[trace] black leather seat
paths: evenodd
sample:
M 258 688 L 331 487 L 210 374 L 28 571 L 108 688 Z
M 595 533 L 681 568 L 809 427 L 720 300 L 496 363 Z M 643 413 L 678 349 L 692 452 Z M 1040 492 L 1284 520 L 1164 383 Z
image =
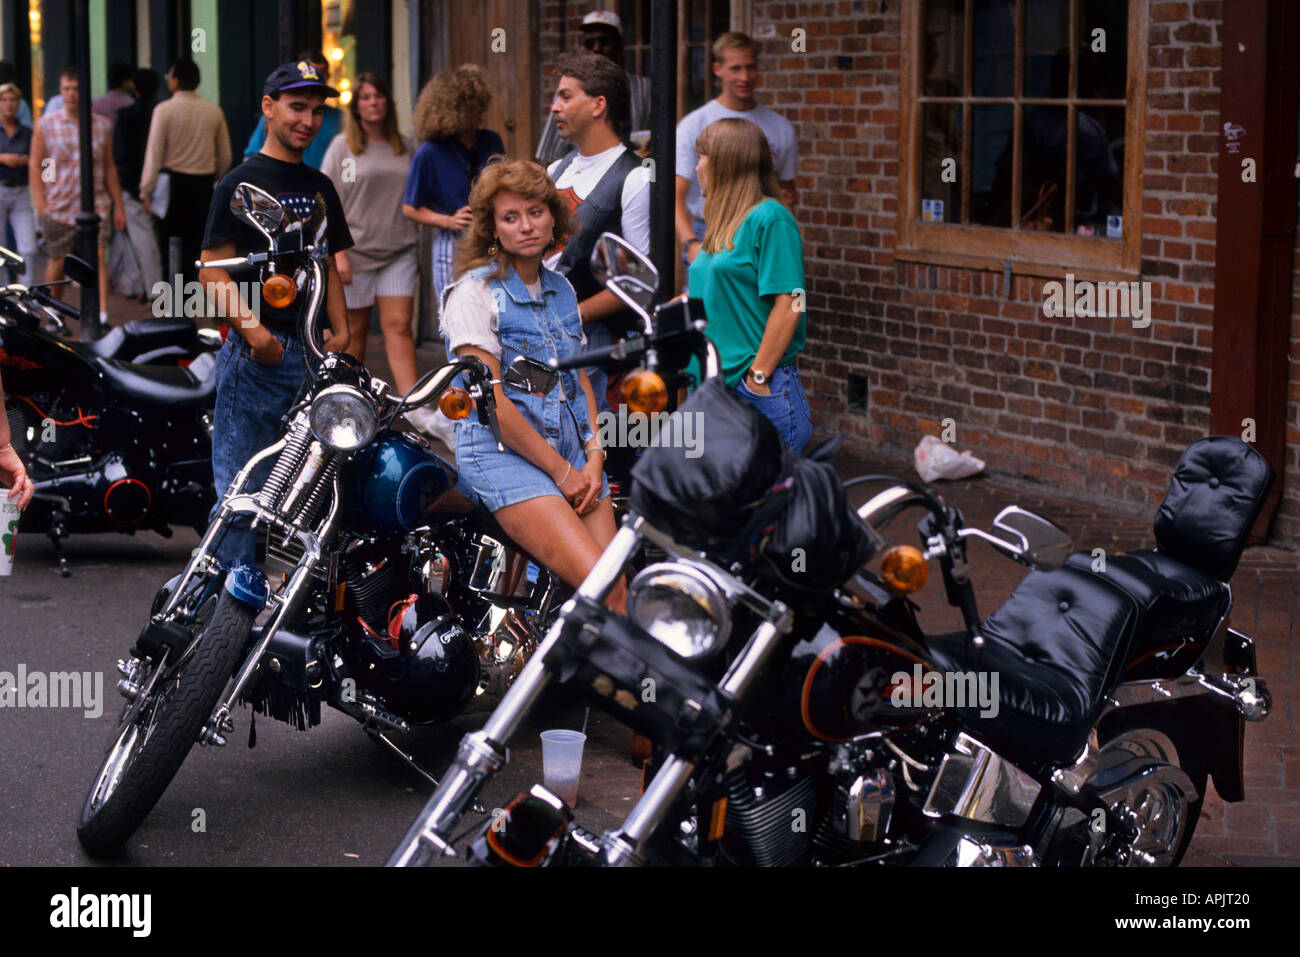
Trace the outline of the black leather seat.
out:
M 1230 606 L 1230 591 L 1225 583 L 1231 578 L 1274 476 L 1265 458 L 1255 449 L 1235 437 L 1215 436 L 1193 442 L 1181 457 L 1154 523 L 1157 547 L 1106 559 L 1104 571 L 1095 572 L 1120 586 L 1137 604 L 1139 620 L 1125 678 L 1130 680 L 1183 671 L 1196 660 Z M 1089 553 L 1077 553 L 1069 559 L 1068 565 L 1092 573 L 1094 560 Z
M 88 345 L 92 353 L 102 358 L 130 361 L 146 353 L 165 348 L 175 348 L 193 354 L 203 349 L 195 322 L 178 317 L 134 320 L 111 329 L 103 337 Z
M 178 367 L 139 365 L 101 358 L 95 364 L 105 381 L 106 385 L 128 401 L 146 405 L 174 405 L 182 407 L 199 407 L 213 403 L 215 398 L 216 380 L 214 375 L 202 380 L 187 369 Z
M 1133 603 L 1118 587 L 1104 579 L 1068 566 L 1051 572 L 1030 572 L 1003 605 L 983 621 L 984 649 L 970 648 L 964 632 L 937 637 L 930 644 L 931 659 L 940 671 L 998 673 L 997 715 L 981 718 L 979 706 L 959 709 L 959 717 L 970 733 L 1011 758 L 1054 765 L 1070 763 L 1082 749 L 1108 695 L 1117 683 L 1127 655 L 1137 616 Z

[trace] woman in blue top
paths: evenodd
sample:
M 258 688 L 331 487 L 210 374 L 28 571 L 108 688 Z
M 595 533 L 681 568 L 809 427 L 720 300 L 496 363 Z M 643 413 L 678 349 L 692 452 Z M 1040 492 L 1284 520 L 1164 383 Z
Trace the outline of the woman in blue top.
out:
M 472 416 L 457 424 L 456 456 L 460 475 L 511 538 L 564 581 L 576 587 L 585 578 L 617 531 L 603 471 L 604 454 L 594 429 L 597 414 L 594 393 L 584 370 L 565 370 L 557 387 L 545 397 L 495 385 L 498 418 L 504 451 L 499 451 L 490 429 Z M 469 194 L 469 226 L 457 248 L 455 280 L 445 293 L 441 311 L 442 330 L 448 354 L 479 357 L 499 380 L 501 370 L 521 354 L 542 361 L 571 356 L 585 347 L 576 294 L 565 277 L 542 266 L 543 258 L 575 231 L 568 209 L 543 168 L 529 161 L 504 161 L 485 168 Z M 622 612 L 627 598 L 622 582 L 607 600 L 611 607 Z
M 433 227 L 432 258 L 433 293 L 439 298 L 450 281 L 455 242 L 470 223 L 469 192 L 474 179 L 491 157 L 506 153 L 501 137 L 494 131 L 479 128 L 492 97 L 481 67 L 467 65 L 436 75 L 420 93 L 413 119 L 417 137 L 424 141 L 413 157 L 402 202 L 402 213 L 414 222 Z
M 710 338 L 717 345 L 727 384 L 773 423 L 788 447 L 801 454 L 811 436 L 811 412 L 795 363 L 806 342 L 802 240 L 793 216 L 780 200 L 781 192 L 767 140 L 761 129 L 749 120 L 725 117 L 704 128 L 696 142 L 700 186 L 704 197 L 705 236 L 689 271 L 689 296 L 704 300 Z

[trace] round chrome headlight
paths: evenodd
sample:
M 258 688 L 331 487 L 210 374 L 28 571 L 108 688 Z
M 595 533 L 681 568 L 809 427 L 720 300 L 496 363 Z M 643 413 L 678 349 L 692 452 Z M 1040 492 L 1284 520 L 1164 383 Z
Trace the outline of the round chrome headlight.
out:
M 328 387 L 320 392 L 313 401 L 310 413 L 310 423 L 313 434 L 322 442 L 338 451 L 353 451 L 366 445 L 374 438 L 378 425 L 378 417 L 372 400 L 357 389 L 351 386 L 339 384 Z
M 729 606 L 723 590 L 704 570 L 684 563 L 670 562 L 650 565 L 636 575 L 629 587 L 627 605 L 629 618 L 671 650 L 685 658 L 697 657 L 711 652 L 729 631 Z

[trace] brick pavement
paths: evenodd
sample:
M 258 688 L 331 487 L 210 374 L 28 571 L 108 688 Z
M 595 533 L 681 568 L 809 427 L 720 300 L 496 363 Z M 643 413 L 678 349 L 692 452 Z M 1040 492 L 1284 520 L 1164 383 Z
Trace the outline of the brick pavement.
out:
M 1186 865 L 1300 865 L 1300 685 L 1293 633 L 1300 599 L 1300 555 L 1267 547 L 1251 547 L 1246 552 L 1232 582 L 1234 602 L 1233 625 L 1256 639 L 1260 672 L 1273 696 L 1273 712 L 1264 723 L 1246 725 L 1245 802 L 1227 806 L 1210 787 Z M 1051 494 L 1050 490 L 995 476 L 942 484 L 946 499 L 963 510 L 968 523 L 987 528 L 998 510 L 1013 503 L 1048 516 L 1073 534 L 1078 548 L 1103 547 L 1111 554 L 1152 545 L 1151 517 L 1107 511 L 1095 505 Z M 981 611 L 988 614 L 1007 596 L 1027 571 L 978 542 L 970 548 Z M 842 454 L 836 464 L 844 478 L 875 471 L 916 478 L 910 462 L 895 458 L 870 458 Z M 921 595 L 927 628 L 950 630 L 961 626 L 958 614 L 945 603 L 934 580 Z M 149 307 L 110 296 L 110 313 L 113 324 L 150 314 Z M 367 362 L 376 375 L 388 375 L 380 336 L 370 335 Z M 418 349 L 421 370 L 442 359 L 442 348 L 435 344 Z M 607 782 L 616 790 L 625 790 L 631 777 L 622 769 Z M 606 802 L 612 811 L 623 799 L 611 792 Z M 890 530 L 906 528 L 906 516 Z

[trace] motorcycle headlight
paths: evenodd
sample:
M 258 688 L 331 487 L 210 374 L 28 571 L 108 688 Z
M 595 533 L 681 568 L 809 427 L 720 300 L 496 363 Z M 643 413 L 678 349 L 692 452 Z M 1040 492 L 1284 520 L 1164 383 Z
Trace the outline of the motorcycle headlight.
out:
M 320 392 L 313 401 L 310 413 L 310 423 L 313 434 L 322 442 L 335 450 L 347 452 L 361 448 L 372 440 L 378 428 L 378 417 L 373 403 L 369 398 L 354 387 L 340 384 L 328 387 Z
M 671 650 L 685 658 L 699 657 L 712 651 L 729 630 L 729 607 L 723 590 L 704 570 L 682 563 L 660 563 L 649 566 L 636 575 L 629 587 L 627 605 L 629 618 Z

